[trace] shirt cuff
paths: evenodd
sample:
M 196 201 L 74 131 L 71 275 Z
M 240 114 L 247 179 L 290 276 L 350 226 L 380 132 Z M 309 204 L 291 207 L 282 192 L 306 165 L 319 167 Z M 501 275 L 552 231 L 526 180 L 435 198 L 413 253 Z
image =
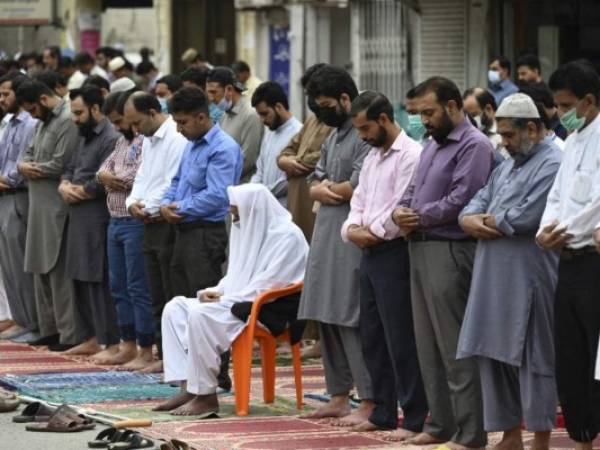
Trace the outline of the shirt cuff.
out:
M 506 212 L 502 212 L 494 216 L 496 226 L 504 235 L 508 236 L 512 236 L 516 233 L 515 232 L 514 228 L 507 222 L 505 218 L 506 216 Z

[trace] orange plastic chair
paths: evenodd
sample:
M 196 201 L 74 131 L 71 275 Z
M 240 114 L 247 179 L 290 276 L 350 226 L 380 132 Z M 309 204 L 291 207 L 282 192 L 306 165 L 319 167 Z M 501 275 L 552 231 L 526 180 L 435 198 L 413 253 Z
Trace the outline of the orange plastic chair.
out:
M 286 296 L 301 292 L 304 283 L 300 282 L 283 288 L 266 291 L 255 300 L 252 307 L 249 323 L 242 333 L 237 337 L 232 346 L 232 352 L 234 383 L 236 399 L 236 412 L 238 416 L 248 416 L 250 395 L 252 358 L 253 352 L 253 343 L 255 339 L 260 342 L 264 399 L 264 403 L 273 403 L 275 398 L 275 367 L 276 345 L 277 340 L 285 340 L 292 343 L 288 329 L 277 338 L 261 327 L 257 325 L 260 309 L 264 304 Z M 296 390 L 297 409 L 302 409 L 303 394 L 302 389 L 302 375 L 300 349 L 300 342 L 291 346 Z

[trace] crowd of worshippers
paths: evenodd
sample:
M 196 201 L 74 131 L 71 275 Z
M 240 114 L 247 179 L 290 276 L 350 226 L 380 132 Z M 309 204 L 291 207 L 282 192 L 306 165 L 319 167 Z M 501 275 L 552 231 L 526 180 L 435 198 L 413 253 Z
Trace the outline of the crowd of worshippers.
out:
M 461 94 L 454 82 L 441 76 L 425 80 L 406 93 L 407 126 L 402 130 L 384 93 L 359 90 L 346 70 L 322 63 L 308 68 L 300 81 L 312 112 L 303 124 L 291 114 L 283 87 L 268 81 L 249 88 L 250 71 L 246 64 L 209 68 L 196 53 L 183 74 L 162 76 L 148 59 L 135 69 L 146 82 L 141 90 L 127 73 L 132 72 L 123 56 L 77 55 L 77 86 L 59 74 L 60 55 L 51 47 L 43 53 L 44 71 L 12 67 L 0 80 L 0 105 L 4 113 L 0 142 L 0 264 L 6 301 L 0 303 L 1 337 L 73 355 L 88 355 L 93 363 L 147 372 L 164 372 L 164 382 L 181 384 L 181 392 L 156 408 L 177 415 L 207 414 L 219 410 L 217 392 L 230 389 L 229 348 L 245 326 L 249 305 L 261 292 L 303 281 L 302 294 L 276 301 L 261 324 L 274 332 L 296 321 L 305 326 L 304 337 L 319 340 L 329 402 L 303 416 L 360 431 L 390 430 L 385 439 L 454 450 L 485 448 L 488 432 L 504 432 L 498 450 L 523 449 L 521 425 L 534 433 L 533 449 L 547 449 L 559 404 L 569 435 L 579 450 L 590 449 L 600 429 L 600 364 L 597 360 L 600 315 L 600 77 L 587 61 L 566 62 L 542 83 L 538 61 L 531 56 L 518 63 L 519 87 L 510 81 L 510 62 L 499 57 L 490 64 L 489 89 L 473 88 Z M 353 411 L 348 396 L 355 390 L 361 404 Z M 404 416 L 399 429 L 398 404 Z

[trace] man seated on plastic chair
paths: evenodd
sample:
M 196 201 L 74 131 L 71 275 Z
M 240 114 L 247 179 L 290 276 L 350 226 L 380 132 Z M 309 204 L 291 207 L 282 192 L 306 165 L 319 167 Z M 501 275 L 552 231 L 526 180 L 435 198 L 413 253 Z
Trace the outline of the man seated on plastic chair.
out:
M 218 285 L 198 292 L 198 298 L 175 297 L 165 306 L 162 319 L 165 383 L 181 382 L 181 393 L 154 408 L 160 411 L 171 411 L 175 415 L 209 415 L 218 411 L 217 387 L 221 361 L 221 354 L 229 349 L 246 324 L 232 314 L 231 309 L 235 303 L 253 301 L 264 291 L 285 286 L 303 280 L 308 252 L 308 246 L 302 232 L 292 221 L 290 213 L 284 209 L 267 188 L 259 184 L 245 184 L 228 188 L 232 219 L 230 240 L 228 273 Z

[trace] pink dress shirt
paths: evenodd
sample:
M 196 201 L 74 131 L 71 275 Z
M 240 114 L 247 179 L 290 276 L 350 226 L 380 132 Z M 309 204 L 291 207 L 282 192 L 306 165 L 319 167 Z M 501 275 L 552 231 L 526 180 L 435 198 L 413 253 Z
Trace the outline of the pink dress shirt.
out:
M 411 181 L 419 160 L 422 146 L 402 131 L 388 151 L 382 154 L 381 149 L 373 148 L 365 159 L 360 173 L 358 186 L 355 190 L 350 204 L 352 209 L 342 227 L 341 233 L 343 241 L 348 242 L 347 232 L 350 225 L 369 226 L 371 233 L 384 240 L 392 240 L 402 236 L 400 231 L 390 218 L 392 213 L 399 203 Z

